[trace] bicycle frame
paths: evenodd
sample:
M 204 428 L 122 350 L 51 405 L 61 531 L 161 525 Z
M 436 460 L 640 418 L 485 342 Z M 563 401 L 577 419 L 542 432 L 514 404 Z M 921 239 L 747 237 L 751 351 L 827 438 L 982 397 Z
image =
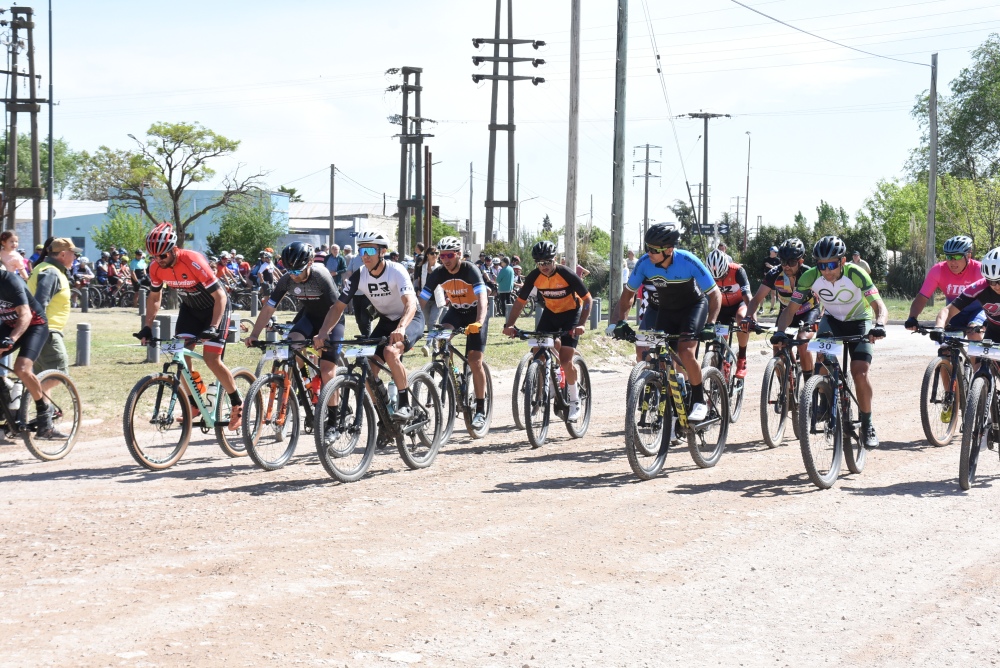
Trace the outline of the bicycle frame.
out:
M 843 344 L 843 364 L 834 356 L 819 351 L 816 356 L 816 373 L 821 373 L 824 369 L 832 380 L 833 392 L 833 406 L 840 406 L 840 410 L 834 413 L 833 418 L 835 422 L 843 419 L 844 432 L 856 438 L 860 436 L 855 427 L 860 424 L 860 420 L 846 419 L 850 417 L 851 400 L 856 406 L 859 402 L 844 378 L 844 373 L 850 373 L 848 362 L 849 349 L 846 344 L 866 340 L 868 335 L 852 335 L 850 336 L 839 336 L 817 337 L 816 341 L 839 342 Z
M 285 339 L 280 341 L 257 342 L 256 346 L 262 348 L 287 346 L 290 355 L 282 359 L 275 359 L 272 365 L 271 374 L 284 375 L 282 400 L 283 411 L 287 406 L 287 394 L 294 389 L 300 404 L 304 409 L 306 413 L 307 424 L 311 424 L 314 419 L 312 403 L 309 399 L 306 386 L 303 381 L 301 369 L 307 365 L 318 377 L 321 373 L 319 365 L 315 364 L 306 356 L 311 344 L 306 340 Z M 264 419 L 270 419 L 275 397 L 271 396 L 268 400 L 269 404 Z M 279 415 L 278 419 L 283 423 L 284 415 Z M 291 368 L 291 373 L 284 371 L 284 367 Z
M 166 340 L 158 339 L 150 341 L 155 345 L 166 344 L 162 347 L 162 351 L 172 355 L 172 359 L 163 365 L 163 373 L 180 378 L 188 393 L 188 397 L 194 399 L 195 407 L 200 412 L 202 419 L 201 428 L 206 433 L 217 425 L 225 426 L 229 421 L 219 421 L 218 412 L 221 407 L 221 403 L 218 399 L 220 393 L 223 389 L 220 382 L 217 378 L 213 384 L 215 388 L 217 398 L 211 412 L 207 410 L 203 395 L 199 392 L 187 364 L 186 358 L 190 358 L 204 361 L 203 355 L 184 347 L 185 339 L 176 339 Z M 172 395 L 170 405 L 167 414 L 172 414 L 175 407 L 176 395 Z M 158 389 L 157 400 L 157 406 L 162 399 L 162 387 Z M 173 372 L 169 371 L 171 366 L 176 366 L 177 370 Z M 180 345 L 180 349 L 174 349 L 176 345 Z
M 560 386 L 558 370 L 561 366 L 560 360 L 555 347 L 555 339 L 571 333 L 571 331 L 551 332 L 533 332 L 518 330 L 517 336 L 523 340 L 528 340 L 532 338 L 553 340 L 553 346 L 533 346 L 532 353 L 532 363 L 543 359 L 546 366 L 546 374 L 555 389 L 555 407 L 556 412 L 569 410 L 568 388 Z M 547 398 L 549 390 L 547 386 L 543 390 Z
M 683 429 L 689 428 L 687 413 L 687 408 L 684 403 L 684 396 L 676 368 L 680 361 L 673 349 L 668 346 L 670 341 L 681 340 L 681 335 L 670 335 L 659 332 L 639 330 L 633 343 L 648 344 L 643 354 L 644 358 L 654 363 L 658 372 L 666 378 L 678 424 Z M 661 395 L 658 410 L 661 419 L 666 415 L 666 397 Z M 638 337 L 644 338 L 641 342 Z
M 451 342 L 454 336 L 465 333 L 464 328 L 458 328 L 452 329 L 438 326 L 427 333 L 427 342 L 426 346 L 433 349 L 432 357 L 434 361 L 442 362 L 449 370 L 456 396 L 456 404 L 465 405 L 458 401 L 460 393 L 464 400 L 470 388 L 464 387 L 465 377 L 465 369 L 470 366 L 467 358 L 458 351 Z M 461 371 L 454 363 L 455 355 L 463 362 Z M 447 338 L 443 335 L 447 333 Z

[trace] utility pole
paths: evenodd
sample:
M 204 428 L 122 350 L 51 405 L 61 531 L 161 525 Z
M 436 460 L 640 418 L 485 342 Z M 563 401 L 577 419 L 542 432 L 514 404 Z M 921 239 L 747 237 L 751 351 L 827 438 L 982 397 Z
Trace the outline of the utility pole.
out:
M 48 156 L 47 197 L 48 208 L 47 215 L 47 231 L 46 238 L 54 237 L 54 207 L 53 203 L 54 195 L 54 123 L 53 118 L 54 104 L 53 81 L 53 55 L 52 0 L 49 0 L 48 5 L 49 69 L 48 98 Z
M 473 193 L 474 189 L 473 182 L 473 163 L 470 161 L 469 192 L 469 217 L 467 221 L 467 235 L 465 247 L 466 250 L 471 253 L 473 242 Z
M 718 114 L 702 112 L 685 114 L 687 117 L 704 119 L 704 132 L 703 136 L 704 142 L 703 175 L 703 180 L 702 187 L 703 193 L 701 219 L 701 224 L 708 224 L 708 148 L 709 144 L 708 129 L 710 119 L 723 117 L 730 118 L 730 114 Z
M 650 178 L 660 178 L 660 175 L 652 175 L 649 168 L 650 164 L 660 164 L 659 160 L 650 160 L 649 153 L 650 149 L 661 149 L 661 147 L 647 144 L 634 147 L 633 157 L 636 149 L 645 149 L 645 158 L 641 160 L 633 160 L 633 164 L 642 163 L 644 164 L 642 177 L 645 181 L 644 194 L 644 209 L 642 234 L 643 240 L 649 224 L 648 215 L 649 181 Z
M 613 312 L 622 291 L 621 271 L 624 251 L 624 225 L 623 221 L 624 203 L 624 165 L 626 94 L 627 48 L 628 0 L 618 0 L 617 7 L 615 99 L 613 154 L 613 187 L 611 221 L 611 267 L 609 281 L 609 314 Z
M 747 171 L 746 194 L 744 201 L 745 216 L 743 249 L 743 253 L 746 253 L 748 241 L 749 213 L 749 208 L 748 204 L 749 194 L 750 172 L 750 154 L 751 138 L 750 133 L 748 130 L 746 134 L 748 138 L 747 165 Z
M 425 146 L 425 177 L 426 181 L 425 188 L 426 195 L 425 212 L 425 219 L 423 222 L 423 231 L 420 241 L 424 242 L 426 247 L 430 247 L 432 236 L 432 165 L 431 154 L 429 147 Z
M 519 186 L 520 176 L 519 178 L 520 166 L 517 162 L 516 175 L 516 184 L 515 197 L 517 204 L 515 212 L 515 240 L 519 238 L 519 219 L 520 215 L 519 210 L 520 199 L 519 192 Z
M 33 246 L 43 242 L 41 223 L 41 198 L 44 192 L 41 187 L 38 133 L 38 114 L 40 110 L 40 102 L 48 102 L 37 97 L 37 77 L 35 70 L 33 31 L 34 27 L 32 8 L 14 6 L 10 10 L 12 17 L 10 22 L 11 34 L 9 47 L 10 61 L 10 97 L 5 100 L 7 112 L 10 118 L 7 141 L 7 178 L 4 190 L 5 199 L 8 207 L 6 229 L 15 230 L 17 197 L 32 198 Z M 17 180 L 17 114 L 29 112 L 31 157 L 31 187 L 19 187 Z M 28 74 L 21 74 L 18 70 L 18 51 L 25 46 L 28 60 Z M 29 96 L 27 100 L 18 98 L 18 81 L 23 75 L 29 79 Z M 26 32 L 26 41 L 19 38 L 20 29 Z
M 421 183 L 421 148 L 424 138 L 434 136 L 422 133 L 421 100 L 422 87 L 420 82 L 422 68 L 405 66 L 398 69 L 389 69 L 388 74 L 402 73 L 404 83 L 388 87 L 389 91 L 401 90 L 403 95 L 402 113 L 398 120 L 401 126 L 401 132 L 398 136 L 401 144 L 400 189 L 397 205 L 398 211 L 397 249 L 402 257 L 412 245 L 410 237 L 410 209 L 414 209 L 414 219 L 417 223 L 417 236 L 422 237 L 423 227 L 419 224 L 423 215 L 423 199 Z M 416 190 L 411 199 L 407 185 L 408 176 L 407 169 L 408 151 L 412 146 L 415 159 L 415 174 L 413 181 Z M 409 94 L 414 93 L 414 116 L 409 115 Z M 414 77 L 413 84 L 410 84 L 410 75 Z M 390 117 L 390 121 L 396 122 L 396 117 Z
M 571 16 L 570 83 L 568 137 L 568 157 L 566 202 L 565 219 L 565 245 L 567 265 L 574 272 L 578 264 L 577 257 L 576 209 L 577 203 L 579 133 L 580 53 L 580 0 L 571 0 Z
M 333 204 L 336 192 L 337 170 L 337 165 L 330 165 L 330 241 L 329 245 L 331 246 L 336 243 L 337 233 L 336 223 L 334 222 L 337 218 L 333 211 Z
M 508 241 L 514 243 L 516 211 L 515 179 L 514 106 L 514 82 L 529 79 L 535 86 L 545 81 L 539 77 L 514 76 L 514 63 L 519 62 L 531 62 L 534 67 L 544 64 L 544 59 L 514 57 L 514 45 L 531 44 L 536 49 L 545 45 L 544 41 L 513 38 L 512 0 L 508 0 L 507 25 L 507 39 L 500 39 L 502 8 L 502 0 L 497 0 L 494 38 L 472 38 L 473 47 L 478 49 L 485 44 L 493 44 L 493 56 L 472 56 L 475 67 L 487 62 L 493 63 L 492 74 L 472 74 L 474 84 L 486 80 L 492 81 L 491 114 L 489 128 L 490 133 L 487 178 L 486 217 L 485 242 L 491 241 L 493 234 L 493 208 L 508 208 Z M 508 161 L 508 194 L 506 200 L 496 200 L 494 192 L 495 176 L 496 136 L 497 131 L 507 131 Z M 506 81 L 508 90 L 508 104 L 507 123 L 502 125 L 497 123 L 499 81 Z M 508 75 L 499 75 L 500 63 L 508 63 Z M 500 57 L 500 45 L 507 45 L 509 54 L 505 57 Z
M 935 230 L 936 218 L 936 188 L 938 157 L 937 98 L 937 67 L 938 53 L 933 53 L 931 59 L 931 75 L 929 115 L 930 123 L 929 181 L 928 186 L 929 190 L 925 258 L 925 271 L 929 271 L 933 265 L 936 257 L 936 234 Z

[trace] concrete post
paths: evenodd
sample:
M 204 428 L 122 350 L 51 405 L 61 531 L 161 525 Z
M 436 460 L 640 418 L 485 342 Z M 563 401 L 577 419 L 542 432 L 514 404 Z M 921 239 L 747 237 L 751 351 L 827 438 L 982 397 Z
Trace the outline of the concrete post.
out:
M 494 312 L 495 304 L 495 296 L 488 296 L 487 301 L 487 311 L 482 330 L 482 337 L 485 342 L 487 338 L 489 330 L 489 325 L 491 317 Z
M 77 353 L 76 366 L 90 366 L 91 325 L 88 323 L 79 323 L 77 326 Z
M 596 329 L 600 326 L 601 318 L 601 299 L 598 298 L 593 299 L 592 309 L 590 315 L 590 329 L 592 330 Z
M 81 301 L 80 306 L 81 308 L 81 312 L 85 313 L 89 312 L 89 289 L 85 286 L 81 291 Z
M 138 313 L 141 318 L 144 318 L 146 314 L 146 302 L 145 298 L 146 292 L 140 289 L 138 293 Z
M 251 295 L 250 314 L 252 318 L 256 318 L 258 314 L 259 308 L 259 289 L 253 289 Z
M 158 344 L 152 344 L 152 343 L 147 346 L 147 362 L 158 363 L 159 361 L 159 348 Z M 151 330 L 153 339 L 158 339 L 160 336 L 160 323 L 158 319 L 152 323 Z

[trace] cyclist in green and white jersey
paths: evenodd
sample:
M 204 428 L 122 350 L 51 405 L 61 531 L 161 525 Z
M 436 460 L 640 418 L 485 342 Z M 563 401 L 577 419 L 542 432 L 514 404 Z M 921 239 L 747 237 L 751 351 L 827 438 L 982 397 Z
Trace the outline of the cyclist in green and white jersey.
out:
M 884 338 L 888 311 L 869 275 L 858 266 L 846 263 L 846 245 L 838 236 L 825 236 L 814 245 L 813 254 L 816 266 L 799 277 L 787 307 L 782 310 L 777 323 L 778 332 L 770 341 L 775 344 L 787 343 L 784 331 L 791 323 L 799 307 L 812 297 L 816 298 L 826 311 L 820 323 L 818 336 L 846 336 L 868 334 L 868 340 L 847 344 L 851 360 L 850 371 L 855 383 L 861 421 L 861 433 L 865 448 L 878 447 L 878 440 L 872 420 L 872 388 L 868 375 L 875 339 Z

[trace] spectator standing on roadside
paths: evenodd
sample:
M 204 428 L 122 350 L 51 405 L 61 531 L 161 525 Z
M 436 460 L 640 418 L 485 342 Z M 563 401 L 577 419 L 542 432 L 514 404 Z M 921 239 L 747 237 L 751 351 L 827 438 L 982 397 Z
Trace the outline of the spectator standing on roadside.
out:
M 361 290 L 357 290 L 351 302 L 351 307 L 357 324 L 362 336 L 368 336 L 371 331 L 371 322 L 372 318 L 369 309 L 371 303 Z M 361 253 L 357 253 L 352 258 L 348 266 L 347 271 L 343 278 L 345 290 L 349 289 L 350 282 L 361 269 L 364 266 Z
M 855 250 L 852 255 L 852 263 L 861 268 L 871 277 L 871 269 L 869 264 L 860 257 L 860 252 L 857 250 Z
M 779 249 L 775 246 L 770 247 L 768 256 L 763 262 L 763 276 L 765 276 L 773 269 L 781 265 L 781 262 L 777 255 Z M 776 301 L 777 291 L 772 289 L 769 293 L 769 303 L 768 314 L 773 313 L 776 307 Z
M 39 244 L 35 246 L 34 252 L 28 259 L 32 266 L 37 264 L 41 258 L 42 252 L 44 248 L 44 244 Z
M 586 269 L 581 265 L 577 264 L 575 270 L 576 275 L 582 279 L 590 274 L 590 271 Z M 560 265 L 567 266 L 567 259 L 565 256 L 561 256 Z
M 63 330 L 68 320 L 71 308 L 71 288 L 69 271 L 81 249 L 75 247 L 71 239 L 65 238 L 56 238 L 49 244 L 47 253 L 31 275 L 27 283 L 28 288 L 40 306 L 44 309 L 49 326 L 48 337 L 34 363 L 34 374 L 51 369 L 56 369 L 64 373 L 69 374 L 69 360 L 63 337 Z
M 508 306 L 512 303 L 512 298 L 514 290 L 515 274 L 508 258 L 503 257 L 500 262 L 501 267 L 496 276 L 497 294 L 503 316 L 506 318 Z
M 347 270 L 347 264 L 345 259 L 340 252 L 340 248 L 336 243 L 329 246 L 329 253 L 325 259 L 324 264 L 331 275 L 339 291 L 342 286 L 343 278 Z
M 415 250 L 413 256 L 413 272 L 412 279 L 414 283 L 415 292 L 419 293 L 422 287 L 421 277 L 423 276 L 422 268 L 426 260 L 425 251 L 425 246 L 422 242 L 415 245 Z
M 444 292 L 440 285 L 434 290 L 434 299 L 428 301 L 424 308 L 424 314 L 425 322 L 429 328 L 437 325 L 441 314 L 442 308 L 439 304 L 445 302 Z M 421 268 L 420 275 L 413 278 L 415 282 L 419 277 L 419 285 L 423 286 L 426 283 L 428 275 L 440 266 L 438 262 L 439 255 L 439 251 L 436 246 L 431 246 L 426 249 L 424 256 L 425 260 Z
M 628 249 L 626 260 L 625 267 L 630 274 L 634 268 L 636 263 L 636 259 L 634 251 Z

